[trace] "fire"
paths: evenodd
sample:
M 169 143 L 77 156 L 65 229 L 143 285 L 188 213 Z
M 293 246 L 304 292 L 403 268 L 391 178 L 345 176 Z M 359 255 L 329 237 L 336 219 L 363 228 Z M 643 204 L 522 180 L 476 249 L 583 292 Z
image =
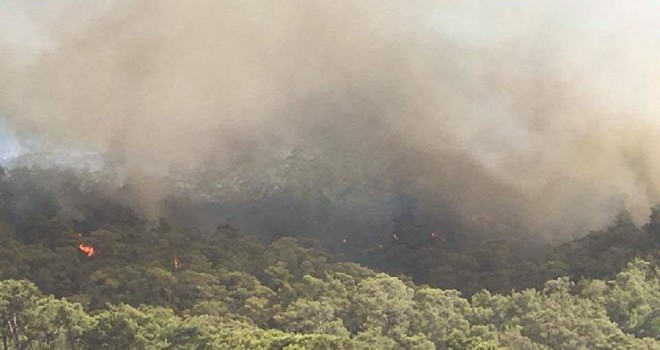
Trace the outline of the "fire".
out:
M 92 257 L 95 253 L 94 247 L 92 246 L 87 245 L 83 243 L 80 243 L 78 247 L 79 250 L 83 253 L 89 257 Z
M 176 270 L 177 269 L 180 267 L 180 261 L 176 258 L 174 258 L 173 261 L 173 266 Z

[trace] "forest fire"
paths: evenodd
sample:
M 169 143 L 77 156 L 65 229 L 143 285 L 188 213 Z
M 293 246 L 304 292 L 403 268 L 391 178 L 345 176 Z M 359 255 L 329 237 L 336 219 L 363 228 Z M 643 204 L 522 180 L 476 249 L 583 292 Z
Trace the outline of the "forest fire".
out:
M 83 243 L 80 243 L 78 247 L 79 250 L 83 253 L 89 257 L 91 257 L 95 255 L 95 251 L 93 246 L 90 246 Z

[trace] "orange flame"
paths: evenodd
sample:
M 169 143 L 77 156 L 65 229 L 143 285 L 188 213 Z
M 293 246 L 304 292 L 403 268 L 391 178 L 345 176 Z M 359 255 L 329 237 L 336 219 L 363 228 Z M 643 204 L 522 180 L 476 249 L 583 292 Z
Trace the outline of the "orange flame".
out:
M 92 257 L 95 253 L 94 247 L 92 246 L 87 245 L 83 243 L 81 243 L 78 247 L 78 249 L 89 257 Z

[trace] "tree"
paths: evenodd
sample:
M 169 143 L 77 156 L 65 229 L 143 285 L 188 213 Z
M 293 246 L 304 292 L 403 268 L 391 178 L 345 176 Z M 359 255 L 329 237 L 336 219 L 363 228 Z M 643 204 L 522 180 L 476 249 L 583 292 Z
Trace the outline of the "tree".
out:
M 51 348 L 66 349 L 74 350 L 83 348 L 85 345 L 83 335 L 93 327 L 94 320 L 83 310 L 81 305 L 70 303 L 65 300 L 50 299 L 37 310 L 40 316 L 47 320 L 40 329 L 42 333 L 41 338 L 46 339 Z
M 96 318 L 96 325 L 85 336 L 89 348 L 114 350 L 133 349 L 139 350 L 166 349 L 170 344 L 170 339 L 181 321 L 171 310 L 160 307 L 144 306 L 137 308 L 123 304 L 118 306 L 114 306 L 107 310 L 100 313 Z
M 343 325 L 342 320 L 337 318 L 334 310 L 331 306 L 318 301 L 303 299 L 299 299 L 287 307 L 287 309 L 274 317 L 275 320 L 283 331 L 297 333 L 313 333 L 328 334 L 343 337 L 348 337 L 349 333 Z
M 647 232 L 656 240 L 660 240 L 660 205 L 651 208 L 650 220 L 646 227 Z
M 29 282 L 13 280 L 8 280 L 0 283 L 0 320 L 2 323 L 2 330 L 3 340 L 6 345 L 8 337 L 16 350 L 22 350 L 27 349 L 30 344 L 38 339 L 38 335 L 32 325 L 40 324 L 43 321 L 37 312 L 38 308 L 43 301 L 43 297 L 35 285 Z
M 466 317 L 471 311 L 471 307 L 468 301 L 460 297 L 460 293 L 452 290 L 445 291 L 429 288 L 422 288 L 415 293 L 414 300 L 415 316 L 412 320 L 411 330 L 415 333 L 422 333 L 427 335 L 430 340 L 432 340 L 437 348 L 449 347 L 451 348 L 464 346 L 470 334 L 470 323 Z
M 75 349 L 79 347 L 81 335 L 91 326 L 91 318 L 85 314 L 79 304 L 73 304 L 42 295 L 35 285 L 27 281 L 5 280 L 0 283 L 0 321 L 2 325 L 0 329 L 5 347 L 9 343 L 13 344 L 14 349 L 19 350 L 29 349 L 37 347 L 51 347 Z
M 413 300 L 414 291 L 398 279 L 384 274 L 380 274 L 374 277 L 366 279 L 359 283 L 355 292 L 350 296 L 354 313 L 353 325 L 361 332 L 372 331 L 394 339 L 399 339 L 407 334 L 410 326 L 410 317 L 413 312 Z

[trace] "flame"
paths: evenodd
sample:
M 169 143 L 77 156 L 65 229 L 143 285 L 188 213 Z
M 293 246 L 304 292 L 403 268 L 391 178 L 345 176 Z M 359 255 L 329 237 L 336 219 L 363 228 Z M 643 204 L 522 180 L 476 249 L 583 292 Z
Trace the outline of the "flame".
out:
M 78 249 L 89 257 L 92 257 L 95 253 L 94 247 L 92 246 L 87 245 L 83 243 L 80 243 L 78 247 Z
M 175 269 L 178 269 L 180 266 L 180 261 L 176 258 L 174 258 L 173 261 L 173 265 Z

